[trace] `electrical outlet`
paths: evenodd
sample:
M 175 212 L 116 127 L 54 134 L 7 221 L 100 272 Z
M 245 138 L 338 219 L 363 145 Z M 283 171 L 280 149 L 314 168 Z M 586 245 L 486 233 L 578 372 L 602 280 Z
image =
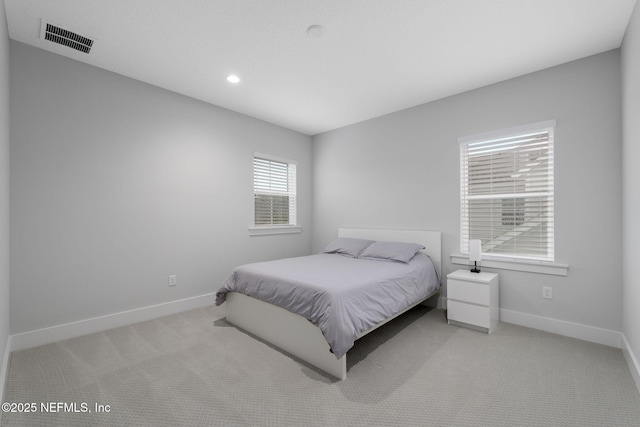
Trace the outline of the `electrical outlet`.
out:
M 169 287 L 172 287 L 177 285 L 177 276 L 175 275 L 169 275 L 169 279 L 168 284 Z
M 552 292 L 552 288 L 550 287 L 545 287 L 542 287 L 542 297 L 546 299 L 552 299 L 553 297 Z

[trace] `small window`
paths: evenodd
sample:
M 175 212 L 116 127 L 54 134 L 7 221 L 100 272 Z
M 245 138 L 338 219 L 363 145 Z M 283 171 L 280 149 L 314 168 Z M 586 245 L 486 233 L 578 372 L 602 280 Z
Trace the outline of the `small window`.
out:
M 461 178 L 461 253 L 469 252 L 469 239 L 481 239 L 483 254 L 550 261 L 554 261 L 554 192 L 553 147 L 555 120 L 487 134 L 460 138 Z
M 253 166 L 254 174 L 254 226 L 259 227 L 288 226 L 297 226 L 296 209 L 296 162 L 261 154 L 255 154 Z

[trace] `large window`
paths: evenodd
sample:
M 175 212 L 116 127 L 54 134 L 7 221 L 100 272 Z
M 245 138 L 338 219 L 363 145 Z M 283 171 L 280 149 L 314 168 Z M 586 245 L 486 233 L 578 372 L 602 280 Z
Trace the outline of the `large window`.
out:
M 555 120 L 487 134 L 460 138 L 461 176 L 461 253 L 469 252 L 469 239 L 479 239 L 482 243 L 482 253 L 488 255 L 549 261 L 554 261 L 554 194 L 553 171 L 553 145 Z
M 254 226 L 259 227 L 292 226 L 297 225 L 296 210 L 296 162 L 282 159 L 267 155 L 255 153 L 253 165 L 254 175 Z

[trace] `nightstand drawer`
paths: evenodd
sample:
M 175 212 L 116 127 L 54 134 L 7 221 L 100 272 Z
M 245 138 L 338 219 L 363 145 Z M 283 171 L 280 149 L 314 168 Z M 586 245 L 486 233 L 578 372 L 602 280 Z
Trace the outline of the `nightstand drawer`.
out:
M 488 285 L 480 283 L 464 281 L 453 279 L 449 279 L 447 282 L 447 299 L 468 302 L 488 306 L 490 303 L 490 290 Z
M 489 329 L 491 327 L 490 316 L 490 312 L 488 307 L 486 307 L 454 301 L 448 298 L 447 307 L 447 316 L 449 320 L 452 320 Z

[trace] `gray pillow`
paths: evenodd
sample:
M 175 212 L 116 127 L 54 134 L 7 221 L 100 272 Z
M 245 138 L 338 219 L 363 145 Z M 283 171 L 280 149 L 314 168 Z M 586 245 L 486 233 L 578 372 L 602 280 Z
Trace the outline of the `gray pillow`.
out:
M 361 252 L 374 242 L 373 240 L 350 238 L 346 238 L 342 237 L 337 239 L 325 248 L 321 253 L 332 253 L 339 254 L 356 258 L 361 254 Z
M 407 263 L 414 257 L 416 253 L 425 248 L 423 245 L 414 243 L 394 242 L 376 242 L 365 248 L 358 258 L 375 259 L 395 261 Z

